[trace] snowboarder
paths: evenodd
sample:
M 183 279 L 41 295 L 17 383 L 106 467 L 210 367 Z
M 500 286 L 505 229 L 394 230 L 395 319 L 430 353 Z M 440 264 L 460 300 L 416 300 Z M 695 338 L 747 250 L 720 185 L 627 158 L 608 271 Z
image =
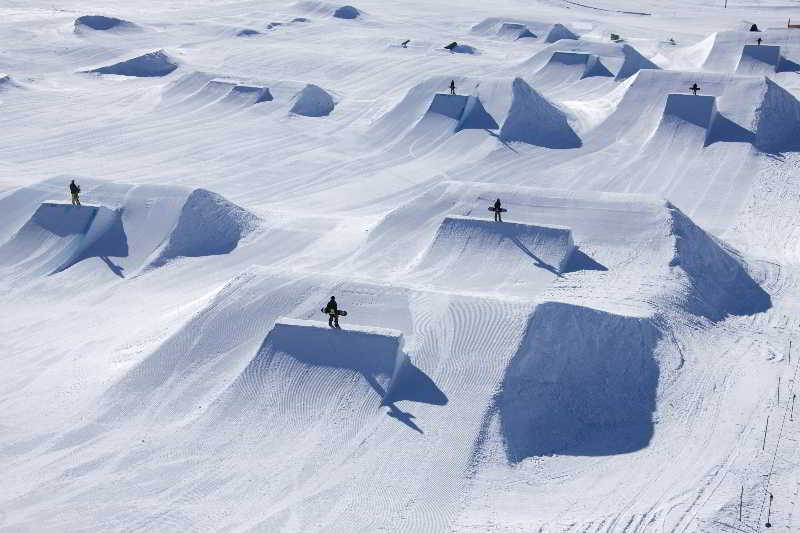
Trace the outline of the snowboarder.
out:
M 69 187 L 71 195 L 72 205 L 77 206 L 82 206 L 79 199 L 80 187 L 75 183 L 74 179 L 70 181 Z
M 694 95 L 698 95 L 697 94 L 700 89 L 700 88 L 695 82 L 690 88 Z
M 494 204 L 494 221 L 497 222 L 502 222 L 501 213 L 502 213 L 501 209 L 501 202 L 499 198 L 497 198 Z
M 405 41 L 401 43 L 401 45 L 403 48 L 407 48 L 407 46 L 410 42 L 410 38 L 409 40 L 405 40 Z
M 338 321 L 338 306 L 334 296 L 331 297 L 324 310 L 329 316 L 329 327 L 334 328 L 340 328 Z
M 454 80 L 451 80 L 450 86 L 450 93 L 451 95 L 455 95 L 455 84 Z
M 762 38 L 760 36 L 757 40 L 757 44 L 759 47 L 762 42 Z

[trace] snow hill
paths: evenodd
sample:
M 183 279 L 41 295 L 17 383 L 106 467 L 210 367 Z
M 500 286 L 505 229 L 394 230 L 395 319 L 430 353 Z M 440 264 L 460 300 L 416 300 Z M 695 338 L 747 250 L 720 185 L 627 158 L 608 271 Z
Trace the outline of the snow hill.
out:
M 0 470 L 0 531 L 459 532 L 636 533 L 798 530 L 797 478 L 800 264 L 800 30 L 786 24 L 800 18 L 793 5 L 761 2 L 618 0 L 479 3 L 290 0 L 93 5 L 67 0 L 56 6 L 36 0 L 0 6 L 0 115 Z M 322 309 L 332 295 L 346 314 L 333 329 Z M 506 210 L 498 223 L 488 209 L 498 198 Z M 80 205 L 71 204 L 69 181 L 80 184 Z

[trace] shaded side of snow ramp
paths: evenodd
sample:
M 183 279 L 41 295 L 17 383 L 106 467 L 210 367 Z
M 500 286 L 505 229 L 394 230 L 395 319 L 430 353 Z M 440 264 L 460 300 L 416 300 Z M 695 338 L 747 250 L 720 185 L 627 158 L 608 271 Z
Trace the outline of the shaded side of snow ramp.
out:
M 613 77 L 614 75 L 602 62 L 600 57 L 594 54 L 580 52 L 564 51 L 556 51 L 552 55 L 547 63 L 542 69 L 537 72 L 537 78 L 540 77 L 550 79 L 556 78 L 564 81 L 573 80 L 578 80 L 593 77 Z
M 552 43 L 556 42 L 560 40 L 576 40 L 580 37 L 574 33 L 565 26 L 556 22 L 552 27 L 547 34 L 545 38 L 545 43 Z
M 454 95 L 438 93 L 434 97 L 425 116 L 438 115 L 454 120 L 453 131 L 458 131 L 464 129 L 496 129 L 500 127 L 486 110 L 477 96 Z
M 351 5 L 338 5 L 317 0 L 302 0 L 291 4 L 293 8 L 299 10 L 320 15 L 346 20 L 352 20 L 364 18 L 365 12 Z M 306 19 L 295 19 L 291 22 L 299 21 L 304 23 Z
M 294 103 L 290 111 L 291 113 L 311 117 L 320 117 L 329 115 L 333 110 L 335 106 L 335 102 L 332 96 L 318 85 L 308 84 L 298 93 L 294 96 Z
M 524 24 L 511 22 L 504 22 L 497 31 L 497 36 L 503 38 L 512 40 L 527 39 L 534 39 L 538 36 L 533 32 Z
M 508 366 L 496 403 L 508 461 L 514 465 L 528 458 L 557 454 L 566 455 L 597 456 L 629 453 L 646 447 L 654 434 L 653 416 L 660 371 L 653 353 L 662 335 L 649 318 L 629 317 L 562 303 L 546 302 L 536 306 L 521 347 Z
M 274 358 L 289 357 L 301 365 L 335 368 L 361 376 L 367 381 L 381 399 L 381 403 L 391 403 L 393 394 L 401 377 L 411 363 L 403 348 L 404 344 L 402 332 L 391 329 L 348 325 L 343 321 L 342 329 L 331 329 L 326 322 L 293 319 L 282 317 L 276 321 L 272 330 L 265 340 L 264 345 L 244 373 L 263 373 L 265 364 L 271 364 Z
M 742 49 L 741 56 L 738 64 L 736 68 L 736 73 L 742 75 L 767 75 L 774 74 L 778 69 L 781 59 L 781 47 L 769 45 L 751 45 L 747 44 Z
M 170 234 L 169 239 L 156 258 L 150 264 L 151 268 L 161 266 L 173 259 L 180 257 L 196 257 L 227 254 L 236 248 L 240 240 L 256 228 L 258 219 L 254 215 L 214 193 L 203 189 L 197 189 L 191 192 L 182 208 L 177 224 Z
M 9 89 L 17 86 L 13 79 L 7 74 L 0 72 L 0 91 L 5 89 Z
M 430 270 L 436 274 L 424 276 L 438 283 L 456 287 L 467 286 L 485 290 L 498 289 L 505 285 L 519 288 L 523 286 L 544 285 L 549 283 L 565 269 L 575 249 L 571 230 L 567 227 L 503 222 L 452 215 L 445 217 L 416 268 L 420 274 Z
M 684 299 L 684 306 L 688 312 L 714 320 L 719 320 L 728 315 L 750 315 L 766 311 L 772 305 L 770 296 L 756 282 L 748 271 L 747 266 L 737 253 L 717 240 L 695 224 L 677 208 L 670 206 L 672 217 L 671 234 L 675 242 L 675 254 L 669 266 L 680 268 L 686 273 L 690 286 Z
M 107 66 L 91 70 L 86 72 L 137 77 L 157 77 L 166 76 L 178 68 L 178 64 L 163 50 L 158 50 L 124 61 Z
M 642 70 L 657 70 L 661 68 L 645 57 L 630 45 L 625 44 L 622 48 L 624 56 L 624 62 L 614 78 L 619 81 L 627 79 Z
M 533 89 L 522 78 L 514 78 L 512 85 L 512 100 L 510 109 L 500 131 L 500 138 L 507 142 L 523 142 L 529 144 L 548 148 L 563 149 L 576 148 L 582 146 L 582 141 L 569 124 L 566 114 Z
M 796 151 L 800 148 L 800 103 L 795 96 L 776 83 L 765 77 L 763 97 L 760 106 L 756 109 L 755 130 L 755 146 L 760 150 L 767 152 Z
M 6 243 L 0 247 L 0 266 L 15 265 L 33 275 L 52 274 L 60 272 L 85 259 L 93 257 L 128 257 L 128 247 L 127 238 L 122 225 L 121 211 L 95 206 L 73 206 L 69 204 L 42 203 L 27 223 Z
M 652 137 L 651 142 L 658 143 L 679 142 L 690 147 L 704 146 L 710 143 L 713 126 L 718 115 L 716 105 L 716 96 L 673 94 L 668 94 L 661 122 Z
M 210 95 L 224 95 L 219 101 L 224 104 L 229 103 L 253 104 L 272 101 L 274 98 L 268 87 L 236 81 L 223 79 L 213 79 L 208 82 L 207 87 L 200 90 Z
M 129 21 L 113 17 L 98 15 L 86 15 L 77 18 L 74 23 L 76 33 L 88 30 L 104 31 L 111 30 L 126 30 L 135 29 L 138 27 Z
M 359 17 L 361 13 L 358 9 L 354 7 L 349 5 L 345 5 L 338 8 L 334 11 L 332 16 L 335 18 L 346 19 L 355 19 Z

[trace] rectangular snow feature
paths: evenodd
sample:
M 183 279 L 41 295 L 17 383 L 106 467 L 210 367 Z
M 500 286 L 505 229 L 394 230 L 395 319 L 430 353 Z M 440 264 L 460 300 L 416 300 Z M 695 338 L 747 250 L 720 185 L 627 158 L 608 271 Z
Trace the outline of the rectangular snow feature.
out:
M 404 339 L 401 331 L 392 329 L 347 325 L 340 329 L 331 328 L 324 322 L 281 317 L 277 319 L 267 339 L 276 351 L 282 352 L 301 362 L 311 365 L 350 369 L 369 376 L 382 375 L 391 378 L 386 387 L 385 397 L 389 395 L 401 369 L 410 361 L 403 350 Z
M 710 128 L 716 115 L 716 96 L 680 94 L 673 93 L 668 94 L 664 112 L 664 120 L 670 117 L 679 119 L 696 125 L 706 129 Z
M 736 72 L 737 74 L 754 75 L 767 74 L 776 72 L 780 62 L 781 52 L 780 46 L 768 45 L 745 45 L 742 50 L 742 54 Z
M 437 93 L 434 98 L 428 110 L 429 113 L 434 113 L 446 116 L 455 120 L 460 121 L 467 104 L 468 97 L 463 95 L 452 95 Z

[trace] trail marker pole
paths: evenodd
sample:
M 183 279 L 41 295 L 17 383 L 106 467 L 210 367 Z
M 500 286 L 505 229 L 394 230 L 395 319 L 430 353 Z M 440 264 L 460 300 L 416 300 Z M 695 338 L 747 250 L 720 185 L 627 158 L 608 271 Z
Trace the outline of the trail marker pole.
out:
M 781 378 L 782 377 L 778 376 L 777 396 L 777 403 L 779 406 L 780 402 L 780 388 Z
M 790 421 L 793 421 L 793 413 L 794 405 L 796 397 L 796 394 L 793 394 L 792 398 L 792 402 L 790 414 Z
M 742 515 L 743 495 L 743 484 L 741 487 L 740 496 L 739 515 L 739 520 L 741 523 L 742 519 Z
M 765 428 L 764 437 L 762 445 L 762 451 L 764 451 L 765 447 L 766 440 L 768 427 L 769 417 L 769 415 L 766 420 Z
M 771 528 L 772 526 L 770 519 L 771 507 L 773 499 L 773 495 L 774 494 L 770 493 L 770 498 L 769 502 L 767 520 L 765 524 L 766 528 Z

